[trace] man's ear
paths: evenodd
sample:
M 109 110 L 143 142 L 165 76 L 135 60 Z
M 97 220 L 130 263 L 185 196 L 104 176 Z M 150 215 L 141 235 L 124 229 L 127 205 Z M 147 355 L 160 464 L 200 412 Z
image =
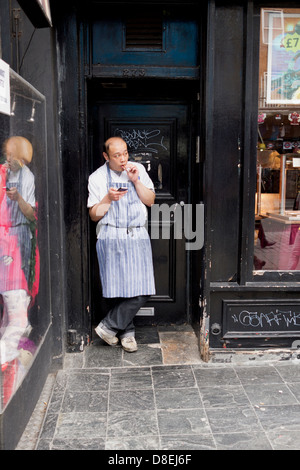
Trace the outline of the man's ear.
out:
M 106 152 L 103 152 L 103 155 L 106 161 L 109 161 L 109 158 Z

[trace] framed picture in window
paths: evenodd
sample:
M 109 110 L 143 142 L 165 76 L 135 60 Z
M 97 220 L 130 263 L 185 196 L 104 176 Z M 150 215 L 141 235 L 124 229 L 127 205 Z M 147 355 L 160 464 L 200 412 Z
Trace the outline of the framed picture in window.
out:
M 300 8 L 297 13 L 284 13 L 280 10 L 269 13 L 268 24 L 268 28 L 265 34 L 268 38 L 267 90 L 267 104 L 274 104 L 295 105 L 300 104 Z

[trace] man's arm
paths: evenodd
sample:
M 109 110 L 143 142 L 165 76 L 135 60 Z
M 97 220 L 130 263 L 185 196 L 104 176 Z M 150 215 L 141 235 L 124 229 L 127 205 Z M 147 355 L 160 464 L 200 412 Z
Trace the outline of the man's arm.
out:
M 138 180 L 133 184 L 135 184 L 135 188 L 139 197 L 141 201 L 142 202 L 149 207 L 150 207 L 154 204 L 155 198 L 155 193 L 150 189 L 145 186 L 144 185 L 140 180 Z
M 123 197 L 128 192 L 126 191 L 122 192 L 116 191 L 118 190 L 114 188 L 110 188 L 108 192 L 99 203 L 96 204 L 89 209 L 89 214 L 91 218 L 92 221 L 97 222 L 103 218 L 109 209 L 112 201 L 117 201 Z
M 11 200 L 16 201 L 17 201 L 20 209 L 23 214 L 27 219 L 31 221 L 35 220 L 35 210 L 30 204 L 26 202 L 19 192 L 18 193 L 17 188 L 13 187 L 7 191 L 7 195 Z
M 111 204 L 111 202 L 107 194 L 101 201 L 93 206 L 89 209 L 89 213 L 90 217 L 93 222 L 97 222 L 102 219 L 107 212 Z
M 139 176 L 139 171 L 137 167 L 133 164 L 129 164 L 126 168 L 127 173 L 129 178 L 135 186 L 135 188 L 140 199 L 144 204 L 150 207 L 154 204 L 155 197 L 155 193 L 150 189 L 148 188 L 140 181 Z

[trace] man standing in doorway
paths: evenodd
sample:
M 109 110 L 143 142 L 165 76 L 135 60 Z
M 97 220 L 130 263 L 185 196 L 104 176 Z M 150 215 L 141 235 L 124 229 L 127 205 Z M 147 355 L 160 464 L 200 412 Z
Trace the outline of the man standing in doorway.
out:
M 147 216 L 147 210 L 145 206 L 152 206 L 155 199 L 154 186 L 142 164 L 128 162 L 128 153 L 126 141 L 118 137 L 111 137 L 105 143 L 105 149 L 103 153 L 106 163 L 90 175 L 88 185 L 89 195 L 87 204 L 92 221 L 97 222 L 97 252 L 102 288 L 102 295 L 106 298 L 115 299 L 114 305 L 95 329 L 96 333 L 109 345 L 117 345 L 120 338 L 123 349 L 129 352 L 133 352 L 137 350 L 133 320 L 138 311 L 155 291 L 151 245 L 148 233 L 145 227 Z

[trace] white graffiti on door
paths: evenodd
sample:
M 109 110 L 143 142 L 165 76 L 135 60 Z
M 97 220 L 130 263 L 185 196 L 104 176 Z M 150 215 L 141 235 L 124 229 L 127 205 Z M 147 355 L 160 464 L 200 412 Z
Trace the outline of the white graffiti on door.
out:
M 158 154 L 159 148 L 166 150 L 168 150 L 163 142 L 165 137 L 161 135 L 161 131 L 159 129 L 151 130 L 143 129 L 145 130 L 131 129 L 115 129 L 114 135 L 122 138 L 127 144 L 129 148 L 135 150 L 140 149 L 146 149 Z

